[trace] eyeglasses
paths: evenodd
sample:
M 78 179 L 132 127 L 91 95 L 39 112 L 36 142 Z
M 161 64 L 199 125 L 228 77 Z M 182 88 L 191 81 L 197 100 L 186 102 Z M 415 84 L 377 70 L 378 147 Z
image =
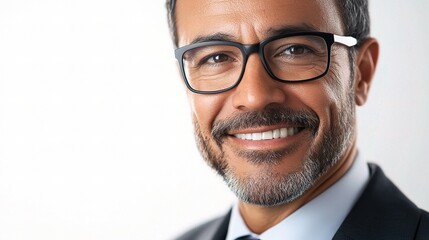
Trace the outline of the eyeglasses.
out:
M 233 88 L 239 84 L 243 76 L 247 60 L 250 54 L 257 52 L 259 55 L 264 67 L 270 76 L 275 80 L 282 82 L 298 82 L 315 80 L 327 74 L 329 70 L 331 54 L 331 48 L 334 43 L 339 43 L 348 47 L 356 46 L 357 42 L 355 38 L 348 36 L 340 36 L 329 33 L 317 32 L 302 32 L 284 35 L 274 36 L 259 43 L 247 45 L 229 41 L 212 41 L 197 43 L 181 47 L 175 50 L 175 56 L 179 63 L 182 76 L 189 90 L 196 93 L 207 94 L 212 94 L 227 91 Z

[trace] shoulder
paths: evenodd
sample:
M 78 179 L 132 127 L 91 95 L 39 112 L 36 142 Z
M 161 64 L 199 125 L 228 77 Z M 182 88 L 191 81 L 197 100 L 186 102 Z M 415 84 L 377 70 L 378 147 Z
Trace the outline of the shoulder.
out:
M 342 224 L 334 239 L 424 239 L 428 239 L 429 233 L 429 216 L 427 212 L 420 209 L 412 202 L 386 177 L 381 169 L 376 164 L 369 164 L 370 174 L 370 179 L 364 191 Z M 425 238 L 419 236 L 424 236 Z
M 189 230 L 180 236 L 174 239 L 177 240 L 194 240 L 221 239 L 225 239 L 229 223 L 230 215 L 230 210 L 226 215 L 215 218 L 199 225 Z

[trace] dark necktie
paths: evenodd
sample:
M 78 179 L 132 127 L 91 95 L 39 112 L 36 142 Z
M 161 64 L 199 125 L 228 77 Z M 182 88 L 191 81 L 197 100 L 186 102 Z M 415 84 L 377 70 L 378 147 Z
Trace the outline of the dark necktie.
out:
M 245 235 L 247 236 L 243 236 L 235 239 L 236 240 L 259 240 L 259 239 L 254 237 L 250 235 Z

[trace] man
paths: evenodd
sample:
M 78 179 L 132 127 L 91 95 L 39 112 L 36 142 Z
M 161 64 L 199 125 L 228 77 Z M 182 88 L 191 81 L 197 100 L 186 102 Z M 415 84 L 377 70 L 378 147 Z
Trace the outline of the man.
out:
M 254 1 L 232 0 L 177 0 L 167 2 L 170 24 L 177 48 L 175 52 L 183 79 L 188 89 L 198 147 L 207 163 L 219 173 L 239 200 L 228 214 L 189 231 L 177 239 L 260 239 L 264 240 L 299 239 L 429 239 L 429 214 L 415 206 L 386 178 L 380 168 L 373 164 L 367 165 L 357 151 L 355 105 L 362 106 L 366 101 L 376 66 L 379 47 L 377 41 L 369 36 L 368 4 L 366 0 L 266 0 Z

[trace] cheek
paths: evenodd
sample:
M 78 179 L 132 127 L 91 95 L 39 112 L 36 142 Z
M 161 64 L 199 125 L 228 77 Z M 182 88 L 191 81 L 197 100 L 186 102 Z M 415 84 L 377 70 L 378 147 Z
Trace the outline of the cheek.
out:
M 350 61 L 348 53 L 345 49 L 334 49 L 332 55 L 330 71 L 330 82 L 329 86 L 331 90 L 333 97 L 338 99 L 340 101 L 349 96 L 349 94 L 353 92 L 353 85 L 354 79 L 350 79 L 353 77 L 351 72 L 351 68 Z
M 331 74 L 321 79 L 297 85 L 290 93 L 293 94 L 289 99 L 299 99 L 297 107 L 303 107 L 312 111 L 319 117 L 320 123 L 319 130 L 323 132 L 335 126 L 339 120 L 339 111 L 341 111 L 343 103 L 342 102 L 346 99 L 342 96 L 345 95 L 346 88 L 349 84 L 344 82 L 348 81 L 348 78 L 336 79 L 338 77 Z
M 350 102 L 350 98 L 354 98 L 350 95 L 353 95 L 353 88 L 351 82 L 350 76 L 350 72 L 348 64 L 343 64 L 343 67 L 338 66 L 334 66 L 331 72 L 335 72 L 329 75 L 324 81 L 323 87 L 322 87 L 321 91 L 325 97 L 321 98 L 325 102 L 320 106 L 324 106 L 324 116 L 321 122 L 325 122 L 325 127 L 329 129 L 330 128 L 337 128 L 342 120 L 342 116 L 343 116 L 349 111 L 350 105 L 354 102 Z
M 332 105 L 335 105 L 336 99 L 331 88 L 327 82 L 328 80 L 323 79 L 319 79 L 314 81 L 308 82 L 301 84 L 294 89 L 293 94 L 295 99 L 299 99 L 299 103 L 305 106 L 298 106 L 298 108 L 303 107 L 309 109 L 317 114 L 321 121 L 325 119 L 328 112 Z
M 188 98 L 194 119 L 199 125 L 200 129 L 204 132 L 210 132 L 213 123 L 219 116 L 220 112 L 221 112 L 226 100 L 224 94 L 205 95 L 188 92 Z
M 348 56 L 347 51 L 343 51 L 338 49 L 334 49 L 332 54 L 330 70 L 328 74 L 322 79 L 320 79 L 320 83 L 321 82 L 319 91 L 321 96 L 320 97 L 321 100 L 324 101 L 324 105 L 327 111 L 341 111 L 341 109 L 349 98 L 353 91 L 353 87 L 350 70 L 350 65 Z

